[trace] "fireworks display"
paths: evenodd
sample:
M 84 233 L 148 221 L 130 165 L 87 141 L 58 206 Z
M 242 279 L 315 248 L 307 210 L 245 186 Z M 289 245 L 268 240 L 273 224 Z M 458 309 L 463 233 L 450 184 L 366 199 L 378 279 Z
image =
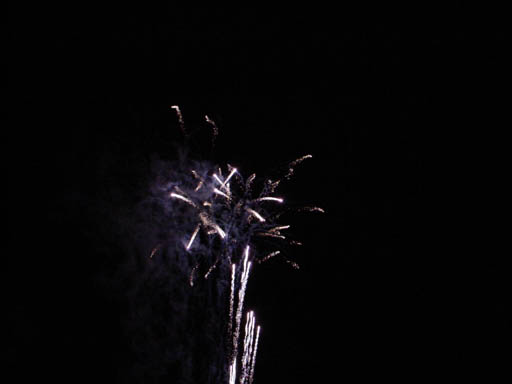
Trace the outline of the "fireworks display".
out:
M 49 380 L 53 383 L 191 384 L 330 383 L 334 379 L 351 382 L 444 375 L 447 370 L 455 375 L 507 377 L 512 359 L 510 257 L 492 248 L 505 232 L 490 218 L 502 190 L 503 143 L 492 128 L 502 126 L 505 26 L 494 6 L 475 21 L 460 2 L 440 10 L 422 24 L 423 9 L 403 9 L 385 4 L 375 21 L 354 1 L 332 8 L 304 6 L 282 7 L 144 7 L 142 3 L 96 9 L 69 2 L 64 11 L 41 2 L 39 7 L 15 6 L 6 27 L 9 87 L 3 134 L 3 270 L 6 299 L 1 311 L 6 333 L 6 375 L 23 384 Z M 76 22 L 61 24 L 69 15 Z
M 188 169 L 169 169 L 157 184 L 156 193 L 159 202 L 170 212 L 169 219 L 174 222 L 171 239 L 155 245 L 149 256 L 153 259 L 166 242 L 174 241 L 181 250 L 182 257 L 187 258 L 191 266 L 188 280 L 191 287 L 198 278 L 208 279 L 216 269 L 220 269 L 215 278 L 230 275 L 229 312 L 226 329 L 229 341 L 226 346 L 226 353 L 229 363 L 228 383 L 248 384 L 253 382 L 257 349 L 261 328 L 256 322 L 254 311 L 247 311 L 242 341 L 241 336 L 245 297 L 250 271 L 254 263 L 261 263 L 282 254 L 278 248 L 284 244 L 301 245 L 298 241 L 289 238 L 281 232 L 289 229 L 290 225 L 278 221 L 286 211 L 284 198 L 275 194 L 280 183 L 293 175 L 295 167 L 312 156 L 307 154 L 290 163 L 281 177 L 275 180 L 265 179 L 260 182 L 254 173 L 244 179 L 242 171 L 229 164 L 223 167 L 205 162 L 188 162 Z M 177 106 L 172 106 L 177 114 L 180 128 L 187 136 L 181 111 Z M 213 127 L 212 146 L 219 129 L 212 120 L 206 117 L 206 121 Z M 303 207 L 296 210 L 323 212 L 319 207 Z M 297 263 L 284 259 L 297 269 Z M 261 185 L 257 192 L 255 186 L 259 181 Z

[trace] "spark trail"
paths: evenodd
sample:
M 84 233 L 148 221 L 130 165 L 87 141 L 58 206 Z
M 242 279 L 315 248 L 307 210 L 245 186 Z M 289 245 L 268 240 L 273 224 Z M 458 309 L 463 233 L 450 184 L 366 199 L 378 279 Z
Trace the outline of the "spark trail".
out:
M 257 328 L 256 334 L 256 338 L 252 355 L 251 360 L 252 361 L 249 376 L 249 384 L 253 383 L 255 367 L 257 351 L 258 344 L 259 340 L 260 331 L 261 329 L 259 325 Z

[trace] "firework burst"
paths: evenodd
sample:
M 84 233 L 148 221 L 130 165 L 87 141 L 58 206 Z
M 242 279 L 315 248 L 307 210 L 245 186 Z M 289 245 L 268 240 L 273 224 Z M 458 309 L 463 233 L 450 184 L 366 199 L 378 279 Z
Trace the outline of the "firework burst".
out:
M 171 213 L 180 212 L 180 217 L 187 217 L 182 223 L 177 223 L 173 229 L 172 239 L 181 238 L 181 246 L 185 257 L 189 259 L 191 264 L 189 283 L 193 285 L 197 278 L 207 278 L 220 266 L 223 272 L 230 271 L 231 278 L 229 302 L 229 318 L 227 328 L 229 344 L 226 349 L 229 359 L 229 383 L 247 384 L 253 381 L 257 348 L 261 327 L 255 323 L 255 314 L 251 311 L 247 312 L 243 344 L 239 341 L 245 296 L 251 266 L 255 263 L 261 263 L 282 254 L 278 249 L 285 245 L 301 245 L 298 241 L 289 238 L 281 232 L 290 228 L 289 224 L 280 222 L 281 217 L 288 209 L 282 196 L 276 195 L 276 191 L 281 182 L 289 179 L 294 173 L 296 166 L 313 156 L 305 155 L 288 164 L 282 177 L 275 180 L 265 179 L 257 192 L 255 187 L 256 175 L 252 174 L 245 179 L 241 170 L 227 163 L 224 167 L 204 162 L 189 163 L 185 170 L 169 170 L 157 185 L 157 197 Z M 177 114 L 181 130 L 186 135 L 182 114 L 178 106 L 172 106 Z M 217 125 L 207 116 L 206 121 L 213 127 L 212 146 L 218 133 Z M 304 207 L 295 210 L 301 211 L 324 212 L 320 207 Z M 151 259 L 163 248 L 164 242 L 155 246 L 150 254 Z M 297 264 L 285 258 L 293 266 L 298 268 Z M 242 354 L 239 361 L 238 352 L 241 347 Z M 224 276 L 230 272 L 218 274 Z

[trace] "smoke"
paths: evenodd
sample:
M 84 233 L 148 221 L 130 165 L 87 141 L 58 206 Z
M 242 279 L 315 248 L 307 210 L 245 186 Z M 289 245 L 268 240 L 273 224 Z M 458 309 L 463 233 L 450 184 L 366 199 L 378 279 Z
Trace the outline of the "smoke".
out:
M 165 189 L 176 185 L 171 179 L 186 183 L 190 177 L 185 170 L 192 164 L 199 170 L 210 168 L 210 163 L 187 162 L 182 154 L 177 161 L 162 160 L 154 156 L 147 164 L 149 173 L 145 178 L 146 183 L 133 195 L 142 196 L 138 201 L 110 201 L 105 211 L 111 212 L 108 237 L 115 243 L 115 252 L 106 260 L 100 280 L 120 308 L 120 319 L 125 341 L 124 350 L 119 363 L 118 380 L 124 383 L 158 383 L 166 381 L 185 383 L 222 383 L 227 381 L 226 368 L 229 364 L 229 357 L 226 353 L 229 347 L 226 328 L 229 309 L 229 274 L 225 276 L 221 267 L 215 273 L 215 278 L 195 280 L 194 286 L 190 286 L 190 276 L 192 269 L 205 274 L 205 267 L 198 268 L 196 259 L 186 251 L 186 241 L 197 225 L 184 206 L 166 197 Z

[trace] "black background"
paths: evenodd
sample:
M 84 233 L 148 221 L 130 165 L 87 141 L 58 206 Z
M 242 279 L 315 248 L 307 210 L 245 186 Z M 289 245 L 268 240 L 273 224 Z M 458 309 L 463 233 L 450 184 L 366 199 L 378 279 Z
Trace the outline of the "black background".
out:
M 141 171 L 137 163 L 155 153 L 165 157 L 176 137 L 176 118 L 169 105 L 180 104 L 187 124 L 209 128 L 202 123 L 205 113 L 220 125 L 218 155 L 249 175 L 310 152 L 315 158 L 303 165 L 283 192 L 288 200 L 325 207 L 327 214 L 299 217 L 291 224 L 304 245 L 292 256 L 302 267 L 297 271 L 276 260 L 253 271 L 246 303 L 255 310 L 263 327 L 255 382 L 318 383 L 333 377 L 354 382 L 378 378 L 410 381 L 447 372 L 455 376 L 495 372 L 510 363 L 510 270 L 504 252 L 493 249 L 480 227 L 490 227 L 493 220 L 476 218 L 495 205 L 482 191 L 493 188 L 484 162 L 500 153 L 489 148 L 489 128 L 500 124 L 496 116 L 502 105 L 502 59 L 506 46 L 501 22 L 478 13 L 468 16 L 462 6 L 447 10 L 378 9 L 371 21 L 366 9 L 240 9 L 151 10 L 153 24 L 135 20 L 148 10 L 121 6 L 115 9 L 41 8 L 14 10 L 8 28 L 8 118 L 2 130 L 6 236 L 3 273 L 8 363 L 20 383 L 32 377 L 50 378 L 55 382 L 116 382 L 126 341 L 119 325 L 121 315 L 96 280 L 112 240 L 101 236 L 101 213 L 89 214 L 105 183 L 132 197 Z

